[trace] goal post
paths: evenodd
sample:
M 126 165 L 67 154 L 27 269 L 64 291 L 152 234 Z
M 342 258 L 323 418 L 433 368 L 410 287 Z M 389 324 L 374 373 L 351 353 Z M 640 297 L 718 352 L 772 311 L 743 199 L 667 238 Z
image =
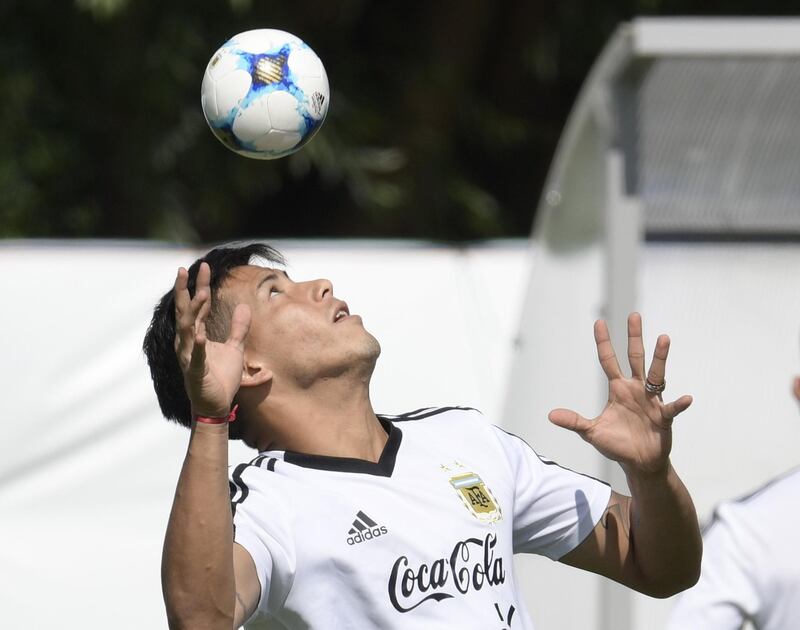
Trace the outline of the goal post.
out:
M 606 403 L 606 381 L 593 359 L 591 329 L 594 319 L 607 318 L 618 356 L 625 358 L 627 312 L 646 309 L 642 299 L 643 282 L 676 283 L 677 277 L 644 278 L 643 259 L 661 243 L 746 244 L 800 241 L 800 19 L 692 18 L 640 18 L 619 26 L 594 64 L 567 120 L 540 198 L 531 239 L 529 276 L 509 377 L 503 420 L 507 429 L 526 438 L 540 452 L 569 466 L 608 480 L 617 490 L 627 490 L 619 466 L 603 459 L 575 436 L 550 426 L 545 417 L 553 407 L 568 406 L 588 415 L 596 413 Z M 539 563 L 534 570 L 520 568 L 534 619 L 541 627 L 580 627 L 601 630 L 632 630 L 639 626 L 634 595 L 611 582 L 579 575 Z M 575 607 L 575 589 L 580 587 L 582 607 Z

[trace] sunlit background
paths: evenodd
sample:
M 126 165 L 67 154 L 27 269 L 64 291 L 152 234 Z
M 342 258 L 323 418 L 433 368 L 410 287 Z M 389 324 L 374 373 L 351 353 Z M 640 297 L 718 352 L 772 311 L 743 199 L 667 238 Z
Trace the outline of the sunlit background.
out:
M 327 276 L 384 347 L 371 388 L 376 410 L 393 414 L 429 405 L 470 405 L 527 439 L 550 458 L 624 488 L 624 477 L 579 439 L 548 424 L 547 410 L 567 405 L 591 416 L 604 404 L 605 386 L 595 360 L 590 324 L 605 316 L 619 345 L 626 311 L 641 310 L 649 349 L 660 331 L 673 335 L 668 393 L 693 393 L 696 405 L 677 423 L 673 459 L 707 523 L 719 502 L 747 493 L 800 462 L 800 417 L 788 388 L 799 367 L 800 294 L 795 287 L 800 251 L 800 28 L 791 2 L 626 1 L 533 3 L 527 0 L 439 2 L 196 0 L 32 0 L 0 3 L 0 319 L 5 436 L 0 444 L 0 628 L 165 628 L 159 573 L 161 542 L 188 434 L 161 419 L 139 346 L 156 299 L 169 288 L 177 266 L 189 264 L 212 244 L 238 239 L 267 239 L 286 253 L 295 278 Z M 229 151 L 212 136 L 200 109 L 200 83 L 211 54 L 230 36 L 253 28 L 280 28 L 302 37 L 324 62 L 331 88 L 330 112 L 320 132 L 299 153 L 274 161 L 248 160 Z M 663 630 L 673 604 L 625 592 L 608 582 L 538 558 L 526 558 L 517 566 L 531 615 L 540 630 Z M 772 17 L 759 37 L 735 20 L 696 40 L 685 33 L 704 20 L 641 32 L 625 29 L 641 16 L 715 16 Z M 241 444 L 232 444 L 231 459 L 251 457 Z

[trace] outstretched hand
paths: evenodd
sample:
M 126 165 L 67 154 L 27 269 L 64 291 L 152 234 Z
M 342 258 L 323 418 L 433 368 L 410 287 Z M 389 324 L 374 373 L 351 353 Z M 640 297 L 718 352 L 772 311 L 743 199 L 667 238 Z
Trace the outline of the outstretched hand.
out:
M 227 340 L 223 343 L 208 340 L 206 332 L 206 320 L 211 306 L 210 269 L 206 263 L 202 263 L 198 272 L 195 295 L 191 299 L 188 290 L 188 271 L 183 268 L 179 268 L 174 287 L 175 314 L 176 326 L 175 349 L 184 378 L 186 390 L 192 405 L 192 414 L 210 417 L 226 417 L 230 411 L 233 399 L 241 383 L 244 355 L 244 340 L 249 329 L 251 316 L 249 307 L 241 304 L 236 306 L 231 319 L 230 334 Z
M 613 348 L 606 323 L 602 320 L 595 322 L 594 331 L 599 361 L 608 379 L 609 387 L 608 403 L 599 416 L 590 420 L 571 410 L 555 409 L 547 416 L 554 424 L 576 432 L 606 457 L 620 463 L 625 471 L 649 474 L 663 471 L 668 467 L 672 441 L 671 427 L 674 418 L 692 404 L 692 397 L 687 395 L 665 404 L 660 394 L 648 392 L 645 386 L 645 367 L 641 317 L 637 312 L 628 317 L 628 357 L 631 369 L 631 378 L 626 378 L 622 373 Z M 654 385 L 665 383 L 665 368 L 670 342 L 668 335 L 659 335 L 653 357 L 646 379 Z

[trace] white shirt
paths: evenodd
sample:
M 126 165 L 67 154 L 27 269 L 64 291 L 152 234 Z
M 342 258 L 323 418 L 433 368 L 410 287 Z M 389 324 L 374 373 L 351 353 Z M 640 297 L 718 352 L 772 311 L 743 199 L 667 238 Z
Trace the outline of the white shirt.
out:
M 797 630 L 800 626 L 800 468 L 772 481 L 760 490 L 742 499 L 721 504 L 704 533 L 704 550 L 701 576 L 698 584 L 679 598 L 668 626 L 669 630 L 737 630 L 750 620 L 758 630 Z
M 541 554 L 556 560 L 576 547 L 592 530 L 608 505 L 610 487 L 541 458 L 522 440 L 491 425 L 474 409 L 452 407 L 420 410 L 402 416 L 380 417 L 389 438 L 378 463 L 277 451 L 264 451 L 253 462 L 235 467 L 231 484 L 235 539 L 252 555 L 261 585 L 260 603 L 247 628 L 333 628 L 337 630 L 465 628 L 527 630 L 533 627 L 523 606 L 514 575 L 512 554 L 519 551 Z

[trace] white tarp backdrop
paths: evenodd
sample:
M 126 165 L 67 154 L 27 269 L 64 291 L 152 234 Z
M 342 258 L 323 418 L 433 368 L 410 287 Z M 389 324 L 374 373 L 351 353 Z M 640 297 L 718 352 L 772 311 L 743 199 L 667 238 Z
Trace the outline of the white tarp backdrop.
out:
M 131 630 L 166 627 L 160 589 L 160 546 L 189 433 L 161 419 L 140 345 L 155 302 L 170 287 L 178 266 L 190 264 L 201 252 L 167 247 L 79 243 L 25 243 L 0 246 L 0 326 L 4 361 L 0 366 L 5 411 L 0 459 L 0 628 L 63 628 Z M 326 277 L 383 346 L 373 384 L 375 409 L 385 413 L 399 413 L 421 407 L 456 404 L 478 407 L 490 416 L 499 413 L 511 343 L 525 277 L 525 241 L 489 247 L 458 249 L 395 243 L 276 243 L 288 257 L 290 276 L 300 279 Z M 238 442 L 232 449 L 231 461 L 253 458 Z
M 0 456 L 0 628 L 140 629 L 165 627 L 159 571 L 162 538 L 188 433 L 161 420 L 140 347 L 154 302 L 171 285 L 177 265 L 188 265 L 200 252 L 187 249 L 118 243 L 18 243 L 0 246 L 0 326 L 3 356 L 0 373 L 5 405 Z M 649 350 L 658 331 L 673 336 L 668 394 L 693 393 L 697 403 L 677 424 L 673 459 L 705 518 L 719 499 L 747 492 L 769 477 L 800 462 L 800 415 L 789 394 L 790 377 L 800 371 L 800 297 L 796 280 L 800 262 L 799 245 L 660 245 L 644 246 L 639 292 Z M 513 348 L 532 257 L 527 240 L 458 249 L 415 244 L 342 242 L 276 242 L 288 256 L 294 278 L 327 277 L 384 347 L 372 385 L 376 410 L 393 413 L 429 405 L 461 404 L 477 407 L 501 424 Z M 591 314 L 562 314 L 557 303 L 540 305 L 553 314 L 553 330 L 538 356 L 539 367 L 563 373 L 562 386 L 542 393 L 530 415 L 530 430 L 539 451 L 571 467 L 596 467 L 597 460 L 580 439 L 550 426 L 544 415 L 550 407 L 579 405 L 573 371 L 598 374 L 591 333 Z M 540 629 L 598 628 L 591 620 L 597 579 L 539 558 L 523 562 L 532 614 Z M 637 598 L 636 628 L 658 630 L 671 602 Z M 581 275 L 578 260 L 575 274 L 562 291 L 594 291 L 592 274 Z M 238 444 L 232 448 L 232 462 L 250 455 Z

